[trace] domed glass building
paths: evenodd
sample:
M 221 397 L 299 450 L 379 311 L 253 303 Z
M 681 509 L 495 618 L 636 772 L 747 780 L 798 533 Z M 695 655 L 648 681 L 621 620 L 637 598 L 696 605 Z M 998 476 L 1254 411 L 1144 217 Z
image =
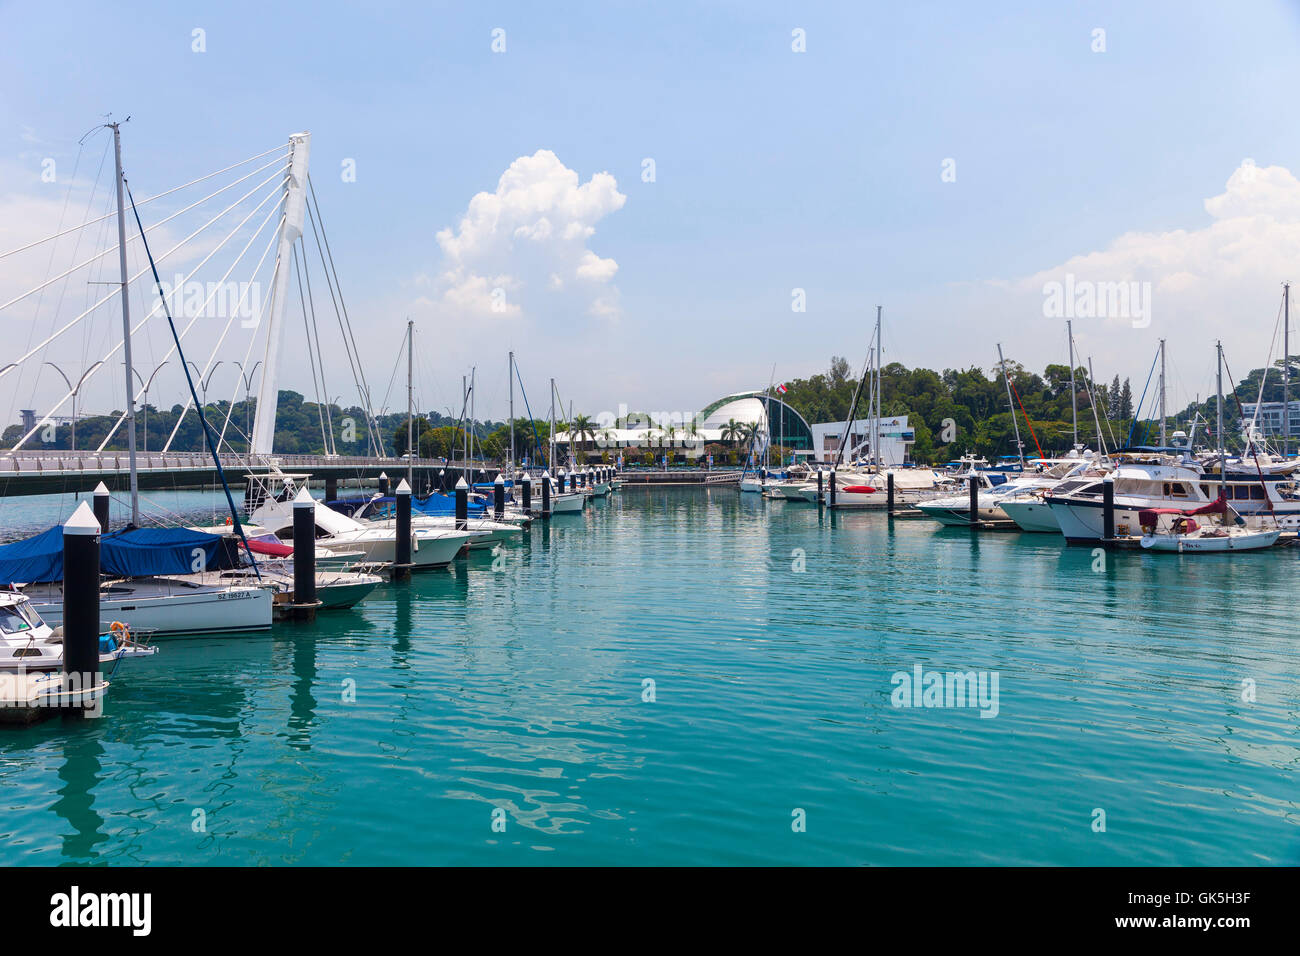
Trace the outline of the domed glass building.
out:
M 775 396 L 758 391 L 730 394 L 706 406 L 697 415 L 698 428 L 708 441 L 720 441 L 723 427 L 730 421 L 755 424 L 777 445 L 798 450 L 810 450 L 814 447 L 811 427 L 798 412 Z
M 642 447 L 663 447 L 667 444 L 685 451 L 690 458 L 702 454 L 704 444 L 735 441 L 731 435 L 723 435 L 729 421 L 758 426 L 757 449 L 765 448 L 769 440 L 775 445 L 811 453 L 814 447 L 812 429 L 798 412 L 775 396 L 759 391 L 746 391 L 725 396 L 711 403 L 694 415 L 638 412 L 624 415 L 616 422 L 612 414 L 598 415 L 593 437 L 585 439 L 597 448 Z M 559 443 L 568 445 L 569 435 L 561 431 L 556 437 Z

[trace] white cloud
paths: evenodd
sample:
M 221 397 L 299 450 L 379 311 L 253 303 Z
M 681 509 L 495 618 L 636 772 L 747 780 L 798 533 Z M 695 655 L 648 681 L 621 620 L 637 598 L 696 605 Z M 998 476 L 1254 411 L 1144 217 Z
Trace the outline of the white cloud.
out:
M 1150 325 L 1132 316 L 1075 316 L 1074 329 L 1082 357 L 1093 356 L 1098 377 L 1108 379 L 1114 374 L 1144 378 L 1160 338 L 1167 338 L 1170 360 L 1183 371 L 1171 370 L 1171 404 L 1182 402 L 1212 386 L 1213 342 L 1222 338 L 1232 371 L 1239 376 L 1267 361 L 1281 299 L 1281 282 L 1295 278 L 1300 255 L 1300 181 L 1284 166 L 1257 166 L 1247 159 L 1229 176 L 1223 191 L 1189 208 L 1189 226 L 1169 231 L 1125 231 L 1106 244 L 1026 276 L 955 284 L 941 294 L 920 295 L 911 303 L 910 314 L 929 317 L 930 330 L 908 329 L 909 355 L 923 365 L 976 364 L 990 369 L 996 359 L 995 343 L 1001 341 L 1007 354 L 1033 368 L 1065 360 L 1064 321 L 1045 312 L 1045 287 L 1070 280 L 1074 284 L 1150 283 Z M 946 328 L 942 355 L 934 354 L 933 326 Z
M 627 197 L 619 192 L 614 177 L 605 171 L 595 174 L 585 183 L 549 149 L 516 159 L 499 178 L 496 191 L 475 194 L 455 228 L 445 228 L 436 234 L 445 262 L 430 302 L 453 318 L 532 315 L 557 310 L 577 310 L 602 318 L 618 317 L 618 292 L 611 284 L 619 265 L 611 258 L 602 258 L 586 246 L 598 221 L 623 206 Z

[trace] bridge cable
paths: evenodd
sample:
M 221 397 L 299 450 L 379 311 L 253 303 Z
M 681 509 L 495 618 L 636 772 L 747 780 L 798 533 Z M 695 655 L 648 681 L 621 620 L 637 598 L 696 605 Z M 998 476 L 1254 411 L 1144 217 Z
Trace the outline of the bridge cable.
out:
M 233 525 L 243 544 L 258 580 L 262 580 L 256 558 L 250 547 L 232 497 L 218 453 L 218 447 L 214 444 L 212 432 L 203 409 L 199 407 L 199 416 L 207 443 L 231 513 Z M 198 397 L 171 314 L 164 300 L 163 305 L 169 328 L 187 380 L 192 400 L 198 405 Z M 155 283 L 161 289 L 161 284 L 156 264 L 149 249 L 144 230 L 128 186 L 127 192 L 141 237 L 145 253 L 149 260 Z
M 283 201 L 283 196 L 270 211 L 222 277 L 212 288 L 194 316 L 181 334 L 184 339 L 197 319 L 206 309 L 208 305 L 244 257 L 250 247 L 275 215 Z M 191 271 L 191 276 L 208 261 L 228 242 L 235 236 L 238 232 L 276 193 L 272 192 L 257 205 L 209 254 L 202 262 Z M 97 452 L 102 452 L 126 417 L 126 412 L 123 412 L 98 447 Z M 232 310 L 232 317 L 237 314 L 251 286 L 247 286 Z M 177 428 L 188 410 L 188 405 L 182 412 L 175 426 Z M 169 348 L 163 360 L 168 360 L 174 353 L 175 349 Z M 138 401 L 143 394 L 143 388 L 133 396 Z M 170 449 L 171 438 L 163 448 L 164 453 Z M 172 292 L 173 297 L 183 292 L 183 288 Z M 146 320 L 157 311 L 157 306 L 146 316 Z M 261 260 L 254 270 L 254 277 L 261 265 Z M 160 297 L 163 290 L 157 289 Z M 265 251 L 261 259 L 265 260 Z M 175 437 L 175 429 L 171 436 Z M 229 329 L 229 320 L 226 328 Z
M 59 275 L 48 279 L 40 284 L 1 304 L 0 311 L 22 300 L 52 284 L 97 261 L 118 249 L 119 244 L 115 243 L 90 258 L 71 267 Z M 151 232 L 181 215 L 191 210 L 269 167 L 273 162 L 256 170 L 182 209 L 148 227 Z M 285 166 L 268 178 L 255 189 L 274 179 L 276 175 L 287 170 Z
M 329 452 L 329 446 L 326 430 L 324 414 L 317 377 L 316 366 L 316 359 L 312 345 L 311 331 L 306 308 L 306 300 L 303 293 L 302 273 L 300 268 L 295 244 L 292 248 L 292 259 L 298 283 L 298 288 L 305 333 L 314 394 L 316 401 L 322 437 L 324 454 Z
M 384 454 L 382 434 L 378 432 L 378 422 L 374 415 L 373 402 L 358 348 L 355 339 L 343 296 L 341 285 L 333 259 L 318 201 L 310 175 L 308 173 L 307 182 L 311 202 L 308 207 L 315 206 L 315 218 L 313 222 L 313 231 L 318 220 L 320 227 L 320 235 L 318 243 L 323 239 L 325 252 L 329 260 L 329 269 L 333 274 L 333 286 L 338 288 L 338 303 L 342 310 L 342 324 L 346 325 L 346 335 L 357 355 L 358 369 L 362 385 L 366 411 L 374 429 L 373 433 L 378 457 Z
M 288 150 L 286 146 L 281 145 L 245 160 L 140 201 L 139 205 L 143 205 L 209 179 L 276 151 Z M 78 225 L 0 254 L 1 259 L 95 224 L 114 217 L 117 213 L 111 212 L 105 215 L 92 220 L 87 220 Z M 285 159 L 289 156 L 287 152 L 279 159 Z M 109 146 L 105 146 L 105 157 Z M 74 180 L 76 171 L 74 167 Z
M 368 451 L 377 456 L 382 455 L 382 448 L 376 453 L 374 435 L 377 425 L 373 418 L 369 394 L 364 378 L 364 372 L 360 368 L 360 354 L 355 352 L 354 343 L 350 344 L 348 329 L 345 325 L 344 314 L 340 309 L 339 302 L 335 295 L 335 289 L 325 257 L 325 253 L 310 203 L 306 205 L 308 222 L 311 226 L 335 313 L 338 321 L 345 351 L 348 358 L 353 378 L 367 418 Z
M 97 308 L 122 292 L 121 284 L 116 284 L 117 288 L 103 296 L 91 306 L 70 321 L 14 362 L 0 370 L 0 378 L 4 377 L 12 368 L 17 367 L 65 333 Z M 159 262 L 165 260 L 173 253 L 222 218 L 226 213 L 235 208 L 271 180 L 267 179 L 174 245 L 169 250 L 158 257 Z M 142 269 L 126 281 L 128 286 L 144 275 L 147 270 Z M 30 431 L 15 448 L 21 447 L 32 435 Z M 70 391 L 55 408 L 54 412 L 72 395 Z M 185 277 L 186 282 L 194 273 L 198 267 Z M 158 310 L 156 306 L 150 316 Z

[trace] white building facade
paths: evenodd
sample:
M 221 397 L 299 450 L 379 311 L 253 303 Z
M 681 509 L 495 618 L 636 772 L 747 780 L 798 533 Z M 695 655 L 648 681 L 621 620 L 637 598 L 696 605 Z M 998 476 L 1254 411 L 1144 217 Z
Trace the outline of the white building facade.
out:
M 875 431 L 875 421 L 871 419 L 858 419 L 853 421 L 845 442 L 847 421 L 812 424 L 813 450 L 811 460 L 826 463 L 835 461 L 843 440 L 845 444 L 843 460 L 848 461 L 854 458 L 876 458 L 870 444 Z M 910 451 L 915 440 L 914 429 L 908 424 L 908 416 L 883 417 L 879 422 L 880 460 L 883 465 L 898 466 L 910 462 Z

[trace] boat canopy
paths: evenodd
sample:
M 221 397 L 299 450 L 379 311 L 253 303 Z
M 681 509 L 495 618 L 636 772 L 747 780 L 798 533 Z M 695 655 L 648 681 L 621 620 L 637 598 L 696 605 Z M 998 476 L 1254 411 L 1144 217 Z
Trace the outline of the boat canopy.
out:
M 128 528 L 101 536 L 101 573 L 119 577 L 135 577 L 194 573 L 196 561 L 202 557 L 201 570 L 217 570 L 237 567 L 234 542 L 221 536 L 180 528 Z M 61 582 L 63 578 L 63 531 L 60 525 L 32 537 L 0 546 L 0 584 Z
M 1160 515 L 1177 515 L 1187 517 L 1208 514 L 1226 514 L 1228 506 L 1225 498 L 1221 496 L 1213 501 L 1199 507 L 1186 509 L 1170 508 L 1151 508 L 1139 510 L 1138 522 L 1141 527 L 1155 526 Z
M 130 577 L 194 573 L 198 570 L 222 570 L 240 566 L 234 540 L 185 528 L 128 528 L 101 536 L 101 572 L 107 575 Z M 201 556 L 203 566 L 195 567 Z
M 395 514 L 396 497 L 375 495 L 368 497 L 357 497 L 333 500 L 326 502 L 327 507 L 340 514 L 353 517 L 362 512 L 364 518 L 391 517 Z M 435 492 L 423 499 L 412 495 L 412 513 L 432 516 L 447 516 L 455 514 L 455 500 L 453 496 L 443 495 Z M 486 504 L 467 501 L 467 516 L 482 516 L 487 508 Z
M 56 526 L 31 538 L 0 545 L 0 584 L 60 582 L 63 576 L 63 535 L 61 526 Z
M 248 541 L 248 547 L 251 552 L 276 557 L 286 557 L 293 554 L 293 547 L 278 541 L 269 541 L 250 537 Z

